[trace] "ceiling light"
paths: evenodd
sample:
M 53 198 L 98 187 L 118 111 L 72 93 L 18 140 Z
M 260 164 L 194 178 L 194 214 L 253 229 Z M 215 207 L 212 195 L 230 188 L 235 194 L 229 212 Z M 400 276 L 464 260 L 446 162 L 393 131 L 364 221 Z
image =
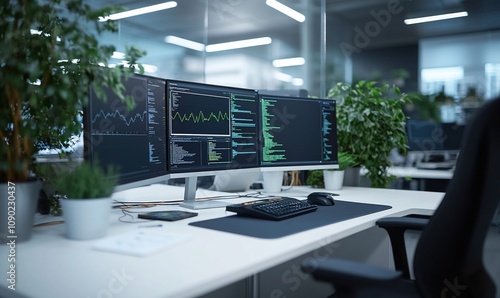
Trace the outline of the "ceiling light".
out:
M 116 51 L 114 51 L 112 56 L 111 57 L 111 58 L 116 59 L 122 60 L 125 59 L 126 56 L 125 53 Z
M 30 29 L 30 34 L 35 35 L 42 35 L 42 34 L 47 37 L 50 37 L 50 34 L 46 33 L 43 32 L 38 30 L 32 29 Z M 59 42 L 62 40 L 58 37 L 56 37 L 56 41 Z
M 273 77 L 278 80 L 286 82 L 291 82 L 293 81 L 293 77 L 290 75 L 280 72 L 274 72 Z
M 304 15 L 281 3 L 275 0 L 267 0 L 266 3 L 269 6 L 275 9 L 292 18 L 299 22 L 304 22 L 306 18 L 305 17 Z
M 299 78 L 293 78 L 292 83 L 295 86 L 303 86 L 304 82 L 303 79 Z
M 257 38 L 230 42 L 208 45 L 206 47 L 206 51 L 209 52 L 214 52 L 227 50 L 243 48 L 257 46 L 270 44 L 273 40 L 269 37 L 260 37 L 262 38 Z
M 165 42 L 168 43 L 173 44 L 187 48 L 198 51 L 202 51 L 205 49 L 205 45 L 201 43 L 196 42 L 186 39 L 175 36 L 170 35 L 170 36 L 165 37 Z
M 274 67 L 284 67 L 295 66 L 304 65 L 305 63 L 305 59 L 302 57 L 296 57 L 292 58 L 280 59 L 273 60 L 272 64 L 273 64 Z
M 141 63 L 142 68 L 143 66 L 144 72 L 151 73 L 155 73 L 158 69 L 158 67 L 154 65 L 147 64 Z M 120 62 L 120 64 L 128 68 L 131 66 L 129 62 L 124 60 Z M 139 66 L 138 64 L 134 64 L 133 66 L 135 70 L 139 70 Z
M 167 9 L 173 8 L 177 6 L 177 2 L 173 1 L 158 4 L 131 10 L 118 13 L 109 15 L 110 16 L 103 17 L 99 17 L 99 21 L 103 22 L 109 20 L 116 20 L 130 17 L 149 13 Z
M 442 20 L 455 18 L 464 17 L 468 16 L 468 14 L 466 11 L 451 13 L 437 15 L 422 17 L 406 19 L 404 21 L 405 24 L 409 25 L 427 22 L 437 21 Z

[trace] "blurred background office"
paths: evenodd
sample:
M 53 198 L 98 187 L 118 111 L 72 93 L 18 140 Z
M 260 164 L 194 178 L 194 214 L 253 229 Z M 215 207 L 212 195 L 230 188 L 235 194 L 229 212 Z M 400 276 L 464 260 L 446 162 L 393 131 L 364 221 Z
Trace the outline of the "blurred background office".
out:
M 179 0 L 175 1 L 155 0 L 136 1 L 126 0 L 83 0 L 94 8 L 112 5 L 118 5 L 131 12 L 149 8 L 149 12 L 133 16 L 119 15 L 109 17 L 119 21 L 119 33 L 100 36 L 103 43 L 115 45 L 117 51 L 109 62 L 115 64 L 124 63 L 125 46 L 133 45 L 148 52 L 141 60 L 146 74 L 163 78 L 255 89 L 290 95 L 306 95 L 326 98 L 329 90 L 338 82 L 354 83 L 361 80 L 370 80 L 395 84 L 404 92 L 416 95 L 421 99 L 405 106 L 405 111 L 412 120 L 424 122 L 411 126 L 419 129 L 408 134 L 421 139 L 409 140 L 410 154 L 398 164 L 415 165 L 431 152 L 438 151 L 439 161 L 444 150 L 456 151 L 461 138 L 436 137 L 431 130 L 422 127 L 445 127 L 440 124 L 452 125 L 453 131 L 460 132 L 477 109 L 486 100 L 500 95 L 500 21 L 500 2 L 495 0 L 281 0 Z M 446 138 L 456 140 L 454 148 L 447 148 L 441 141 Z M 445 19 L 431 21 L 426 18 L 440 16 Z M 440 123 L 429 126 L 428 121 Z M 428 150 L 429 141 L 433 150 Z
M 386 0 L 279 0 L 183 0 L 163 2 L 159 0 L 136 1 L 124 0 L 85 0 L 92 8 L 118 4 L 128 10 L 161 4 L 160 11 L 119 19 L 120 30 L 118 34 L 102 37 L 103 42 L 117 46 L 112 63 L 124 63 L 122 54 L 126 45 L 135 45 L 147 51 L 147 56 L 142 59 L 146 73 L 159 77 L 268 90 L 307 90 L 310 95 L 324 97 L 332 86 L 338 81 L 378 80 L 397 84 L 403 91 L 435 96 L 444 103 L 464 103 L 466 109 L 487 98 L 500 94 L 500 57 L 497 53 L 500 43 L 500 2 L 492 0 L 440 0 L 436 1 Z M 456 18 L 424 23 L 408 24 L 408 19 L 454 12 Z M 439 111 L 444 121 L 456 120 L 457 109 Z M 247 40 L 246 46 L 226 43 Z

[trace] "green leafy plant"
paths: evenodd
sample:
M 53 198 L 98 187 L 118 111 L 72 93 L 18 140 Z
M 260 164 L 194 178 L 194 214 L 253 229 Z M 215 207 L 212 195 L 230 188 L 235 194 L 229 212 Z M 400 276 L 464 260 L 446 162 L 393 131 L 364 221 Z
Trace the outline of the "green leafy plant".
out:
M 375 82 L 361 81 L 353 85 L 340 82 L 330 90 L 328 96 L 337 100 L 337 127 L 339 152 L 346 152 L 355 160 L 357 165 L 364 166 L 367 171 L 366 176 L 370 179 L 372 187 L 388 187 L 392 177 L 387 174 L 387 169 L 391 164 L 388 153 L 395 147 L 405 154 L 408 149 L 405 128 L 407 119 L 403 111 L 403 105 L 411 101 L 409 96 L 400 92 L 399 88 L 385 84 L 379 85 Z
M 344 152 L 338 152 L 338 160 L 339 168 L 334 170 L 344 170 L 348 168 L 352 167 L 356 165 L 356 161 L 352 155 L 348 153 Z
M 115 21 L 98 22 L 99 17 L 108 15 L 119 10 L 116 6 L 93 10 L 81 0 L 14 1 L 9 0 L 0 9 L 0 115 L 0 182 L 28 180 L 33 163 L 33 156 L 41 149 L 49 148 L 64 151 L 74 143 L 73 138 L 81 132 L 82 107 L 86 105 L 90 84 L 99 97 L 105 99 L 104 89 L 109 88 L 132 108 L 133 101 L 122 94 L 124 87 L 121 80 L 123 76 L 133 75 L 138 59 L 146 53 L 134 47 L 127 47 L 126 54 L 127 66 L 121 65 L 115 68 L 108 67 L 107 62 L 115 50 L 115 46 L 99 45 L 98 36 L 104 32 L 118 32 L 118 25 Z
M 306 184 L 316 188 L 325 188 L 323 176 L 323 171 L 321 170 L 312 170 L 307 172 Z
M 434 100 L 431 96 L 417 93 L 412 94 L 413 98 L 412 103 L 407 105 L 407 111 L 410 106 L 415 112 L 416 116 L 415 118 L 419 119 L 428 120 L 432 120 L 437 122 L 441 122 L 440 111 L 440 104 Z
M 88 162 L 82 162 L 74 169 L 58 177 L 55 181 L 55 186 L 59 194 L 65 196 L 69 199 L 96 198 L 109 197 L 113 193 L 114 189 L 118 182 L 118 178 L 117 171 L 112 167 L 108 167 L 106 171 L 100 167 L 97 163 L 91 164 Z

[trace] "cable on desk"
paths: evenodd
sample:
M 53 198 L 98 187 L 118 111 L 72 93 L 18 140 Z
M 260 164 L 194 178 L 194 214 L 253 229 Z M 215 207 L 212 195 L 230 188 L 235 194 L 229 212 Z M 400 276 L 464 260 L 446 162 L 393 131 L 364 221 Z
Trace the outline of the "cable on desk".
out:
M 142 211 L 131 211 L 124 209 L 120 210 L 122 211 L 123 215 L 118 218 L 119 221 L 123 223 L 138 223 L 149 222 L 149 220 L 139 220 L 132 215 L 135 214 L 144 212 Z M 124 220 L 125 217 L 129 217 L 133 219 L 131 220 Z
M 56 221 L 52 221 L 36 224 L 32 227 L 36 227 L 49 226 L 56 225 L 64 223 L 64 221 L 62 220 L 58 220 Z

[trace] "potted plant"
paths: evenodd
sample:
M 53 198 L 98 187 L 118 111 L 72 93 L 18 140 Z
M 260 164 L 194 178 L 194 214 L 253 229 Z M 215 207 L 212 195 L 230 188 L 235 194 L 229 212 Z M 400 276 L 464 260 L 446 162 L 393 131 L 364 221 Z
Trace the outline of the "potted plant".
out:
M 314 188 L 324 188 L 325 186 L 323 176 L 323 171 L 321 170 L 312 170 L 307 172 L 306 183 L 308 185 Z
M 349 153 L 359 166 L 363 166 L 367 171 L 366 175 L 369 179 L 372 187 L 386 188 L 393 177 L 388 175 L 387 168 L 391 165 L 389 154 L 394 147 L 405 154 L 407 150 L 406 125 L 406 117 L 403 111 L 404 104 L 412 101 L 408 95 L 400 92 L 399 88 L 386 83 L 379 85 L 375 82 L 361 81 L 353 85 L 340 82 L 330 90 L 328 96 L 337 100 L 337 128 L 339 152 Z
M 98 16 L 105 16 L 119 10 L 115 7 L 94 10 L 80 0 L 49 0 L 45 1 L 9 1 L 2 5 L 0 23 L 0 94 L 0 209 L 2 213 L 0 228 L 0 239 L 5 240 L 7 235 L 12 232 L 5 215 L 10 204 L 16 204 L 15 231 L 18 241 L 29 239 L 40 188 L 40 184 L 32 174 L 34 156 L 40 149 L 51 148 L 63 150 L 72 145 L 74 136 L 80 134 L 81 126 L 82 106 L 86 104 L 90 84 L 99 96 L 104 97 L 104 88 L 109 88 L 122 98 L 126 100 L 120 91 L 124 89 L 121 79 L 123 75 L 132 75 L 137 61 L 144 53 L 133 47 L 128 48 L 126 52 L 129 67 L 121 66 L 114 68 L 107 67 L 107 62 L 115 50 L 114 46 L 100 45 L 96 36 L 103 32 L 116 32 L 118 28 L 117 23 L 112 21 L 98 22 Z M 9 199 L 4 194 L 10 192 Z
M 114 169 L 110 166 L 105 172 L 97 163 L 82 162 L 75 169 L 61 175 L 55 180 L 55 187 L 58 193 L 64 197 L 59 200 L 65 222 L 66 234 L 68 238 L 78 240 L 85 240 L 98 238 L 106 235 L 111 205 L 111 196 L 118 181 L 118 175 Z
M 345 170 L 350 167 L 355 166 L 356 162 L 353 157 L 349 154 L 345 152 L 338 152 L 338 159 L 339 169 L 333 169 L 323 170 L 324 188 L 330 190 L 337 190 L 342 188 L 344 177 Z

